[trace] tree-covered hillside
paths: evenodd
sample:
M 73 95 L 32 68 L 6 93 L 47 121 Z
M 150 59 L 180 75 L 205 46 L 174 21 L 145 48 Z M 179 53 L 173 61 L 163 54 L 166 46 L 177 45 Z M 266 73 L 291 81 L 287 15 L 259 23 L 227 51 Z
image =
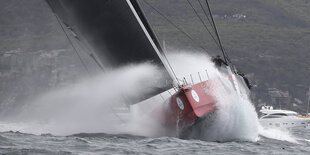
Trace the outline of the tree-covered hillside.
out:
M 62 32 L 59 28 L 59 25 L 56 20 L 50 9 L 44 0 L 0 0 L 0 51 L 4 51 L 21 48 L 26 51 L 31 51 L 44 49 L 67 48 L 68 42 Z
M 310 1 L 305 0 L 209 0 L 210 4 L 218 30 L 224 46 L 232 61 L 240 70 L 251 76 L 251 78 L 257 86 L 253 91 L 256 97 L 255 103 L 271 102 L 270 95 L 267 91 L 271 88 L 276 88 L 282 92 L 288 91 L 290 98 L 290 103 L 289 108 L 293 108 L 293 104 L 300 100 L 304 102 L 296 106 L 296 110 L 304 111 L 306 104 L 306 92 L 310 84 L 310 48 L 308 45 L 310 41 Z M 48 50 L 66 48 L 70 47 L 56 20 L 48 6 L 43 0 L 0 0 L 0 52 L 19 49 L 26 52 L 29 51 Z M 196 43 L 206 48 L 211 55 L 219 54 L 219 50 L 199 19 L 186 0 L 144 0 L 159 10 L 166 16 L 180 25 L 193 37 Z M 142 0 L 139 0 L 156 34 L 161 41 L 165 40 L 167 44 L 170 48 L 174 48 L 190 50 L 200 50 L 192 41 L 168 22 Z M 196 10 L 206 23 L 208 22 L 197 1 L 193 0 L 189 0 Z M 200 0 L 205 9 L 205 0 Z M 211 29 L 210 24 L 207 28 Z

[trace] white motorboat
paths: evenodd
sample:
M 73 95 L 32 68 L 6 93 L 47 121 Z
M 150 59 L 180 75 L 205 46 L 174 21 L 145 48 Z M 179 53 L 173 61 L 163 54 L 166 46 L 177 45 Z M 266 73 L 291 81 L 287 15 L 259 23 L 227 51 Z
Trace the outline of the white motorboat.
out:
M 310 117 L 309 115 L 305 116 L 300 115 L 296 112 L 288 110 L 277 110 L 272 108 L 274 107 L 270 106 L 262 106 L 262 107 L 260 111 L 262 115 L 261 116 L 259 120 L 261 125 L 265 128 L 279 128 L 286 129 L 305 128 L 310 129 Z

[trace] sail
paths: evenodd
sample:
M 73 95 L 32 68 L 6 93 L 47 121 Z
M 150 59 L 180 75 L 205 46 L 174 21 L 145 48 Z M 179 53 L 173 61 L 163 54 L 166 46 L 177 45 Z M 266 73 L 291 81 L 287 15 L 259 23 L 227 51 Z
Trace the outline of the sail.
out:
M 53 11 L 66 27 L 70 29 L 75 34 L 75 38 L 82 42 L 86 49 L 95 54 L 93 58 L 100 62 L 104 69 L 111 69 L 131 63 L 136 63 L 150 61 L 163 68 L 166 76 L 164 80 L 169 82 L 173 81 L 170 73 L 165 67 L 165 63 L 162 59 L 159 53 L 160 47 L 149 26 L 145 23 L 145 19 L 139 19 L 143 14 L 139 9 L 139 4 L 132 0 L 53 0 L 46 0 Z M 139 98 L 139 100 L 145 99 L 161 92 L 172 86 L 170 85 L 166 85 L 145 96 Z

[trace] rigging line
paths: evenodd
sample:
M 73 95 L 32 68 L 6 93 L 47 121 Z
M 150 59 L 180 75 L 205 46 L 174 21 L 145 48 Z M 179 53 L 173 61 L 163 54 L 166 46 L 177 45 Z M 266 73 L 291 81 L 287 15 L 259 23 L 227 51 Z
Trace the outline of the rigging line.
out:
M 170 68 L 172 72 L 175 77 L 176 81 L 179 87 L 180 85 L 180 84 L 176 75 L 169 61 L 168 60 L 168 59 L 165 53 L 166 49 L 165 46 L 165 42 L 163 42 L 164 49 L 162 51 L 163 55 L 165 58 L 169 66 L 169 68 Z
M 209 5 L 208 0 L 206 0 L 206 2 L 208 9 L 212 22 L 214 26 L 215 32 L 219 42 L 221 48 L 222 54 L 223 52 L 224 59 L 227 64 L 228 60 L 230 63 L 230 59 L 229 61 L 228 58 L 227 54 L 224 50 L 222 43 L 217 30 L 216 25 L 214 21 L 214 18 L 213 18 L 211 9 Z
M 187 36 L 192 42 L 196 44 L 196 46 L 197 46 L 206 52 L 208 51 L 197 42 L 193 39 L 194 38 L 183 29 L 185 28 L 181 28 L 183 27 L 177 25 L 174 21 L 171 20 L 162 13 L 157 9 L 150 4 L 144 0 L 142 1 L 154 10 L 165 19 L 171 24 L 175 27 L 181 32 Z
M 219 49 L 220 47 L 217 41 L 214 37 L 212 33 L 210 31 L 207 26 L 198 13 L 194 7 L 191 3 L 191 2 L 188 1 L 190 0 L 187 0 L 188 3 L 191 7 L 196 15 L 204 26 L 205 28 L 208 32 L 212 38 L 215 42 Z M 213 27 L 212 24 L 211 26 Z
M 173 75 L 179 87 L 180 83 L 177 81 L 177 77 L 165 54 L 165 52 L 162 47 L 161 49 L 160 43 L 159 43 L 157 38 L 158 38 L 155 33 L 151 30 L 151 27 L 143 13 L 143 12 L 138 5 L 138 2 L 133 0 L 131 2 L 133 6 L 135 11 L 137 12 L 138 16 L 142 22 L 142 23 L 146 29 L 147 33 L 149 33 L 149 34 L 155 45 L 159 51 L 159 55 L 158 55 L 162 60 L 161 55 L 163 55 L 166 60 L 167 64 Z M 165 47 L 165 41 L 164 43 L 164 49 Z M 134 7 L 137 6 L 136 8 Z M 164 61 L 163 63 L 165 63 Z
M 87 67 L 86 66 L 86 65 L 79 54 L 76 48 L 73 44 L 73 43 L 70 38 L 62 24 L 58 16 L 54 13 L 54 15 L 56 18 L 61 27 L 61 28 L 65 34 L 69 42 L 73 48 L 79 59 L 89 75 L 90 75 L 90 73 Z
M 73 44 L 71 40 L 67 35 L 67 31 L 65 31 L 64 27 L 63 29 L 63 25 L 69 29 L 73 36 L 74 37 L 75 37 L 77 41 L 76 43 L 84 50 L 91 52 L 88 56 L 98 65 L 100 69 L 104 72 L 104 68 L 102 64 L 98 61 L 93 53 L 93 50 L 90 49 L 89 46 L 86 41 L 81 41 L 82 38 L 84 40 L 82 36 L 81 38 L 78 36 L 82 34 L 80 34 L 78 35 L 74 30 L 74 28 L 69 26 L 65 21 L 61 21 L 59 17 L 57 16 L 55 12 L 51 6 L 56 5 L 58 3 L 52 0 L 46 0 L 47 3 L 51 8 L 58 22 L 61 26 L 62 30 L 63 30 L 67 37 L 67 38 L 73 47 L 75 51 L 78 56 L 84 67 L 87 71 L 89 74 L 89 71 L 86 66 L 84 62 L 78 53 L 76 48 Z M 59 1 L 59 2 L 61 6 L 63 5 L 61 1 Z M 65 9 L 64 11 L 68 13 Z
M 204 8 L 202 5 L 202 4 L 200 0 L 198 0 L 200 6 L 204 13 L 204 14 L 206 17 L 209 23 L 213 29 L 214 33 L 215 31 L 215 30 L 214 26 L 209 18 L 209 17 Z
M 70 27 L 69 26 L 65 24 L 70 31 L 72 34 L 73 32 L 73 34 L 77 41 L 76 43 L 78 44 L 80 48 L 84 48 L 82 50 L 88 51 L 87 53 L 88 55 L 96 64 L 103 72 L 105 71 L 103 66 L 97 59 L 93 51 L 89 46 L 85 40 L 84 41 L 83 37 L 80 37 L 78 36 L 82 34 L 76 34 L 78 33 L 74 32 L 74 28 Z
M 226 55 L 228 63 L 231 63 L 231 61 L 228 54 L 227 53 L 225 47 L 223 45 L 223 49 Z
M 201 0 L 198 0 L 200 6 L 204 13 L 206 17 L 209 22 L 209 23 L 213 29 L 214 32 L 217 32 L 215 23 L 215 21 L 213 25 L 212 22 L 211 22 L 209 17 L 208 14 L 207 14 L 205 9 L 202 5 Z M 224 46 L 222 46 L 223 49 L 225 54 L 226 54 L 227 59 L 228 63 L 232 64 L 231 63 L 231 61 L 228 55 Z M 212 18 L 213 18 L 212 13 L 212 11 L 210 15 L 211 17 Z

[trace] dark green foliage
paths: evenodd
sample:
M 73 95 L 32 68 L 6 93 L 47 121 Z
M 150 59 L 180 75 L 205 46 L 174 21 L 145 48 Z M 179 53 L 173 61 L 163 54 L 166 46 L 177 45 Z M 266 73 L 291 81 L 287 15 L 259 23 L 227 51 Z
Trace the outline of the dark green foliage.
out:
M 268 102 L 266 94 L 267 88 L 275 87 L 284 91 L 288 90 L 293 98 L 298 98 L 306 102 L 306 92 L 310 83 L 310 8 L 310 1 L 306 0 L 209 0 L 212 9 L 214 13 L 217 26 L 224 45 L 230 57 L 240 70 L 246 73 L 254 73 L 258 87 L 253 90 L 257 95 L 258 99 L 262 99 Z M 67 48 L 68 43 L 51 11 L 43 0 L 0 0 L 0 51 L 5 51 L 20 48 L 24 51 L 33 51 L 43 49 L 52 49 Z M 211 55 L 219 53 L 219 49 L 215 45 L 213 40 L 188 5 L 186 0 L 146 0 L 151 4 L 160 10 L 168 17 L 180 25 L 194 38 L 196 42 L 208 50 Z M 161 41 L 166 40 L 168 46 L 183 49 L 191 49 L 200 50 L 191 40 L 177 30 L 157 13 L 142 2 L 144 1 L 139 1 L 142 5 L 158 37 Z M 246 18 L 239 19 L 231 17 L 236 14 L 246 15 Z M 199 7 L 197 1 L 190 1 L 198 9 Z M 198 13 L 203 16 L 201 9 Z M 200 1 L 205 4 L 204 0 Z M 206 18 L 203 19 L 207 22 Z
M 5 51 L 20 48 L 26 51 L 32 51 L 44 49 L 55 49 L 68 46 L 68 43 L 64 35 L 60 29 L 58 24 L 54 16 L 49 8 L 46 3 L 42 0 L 0 0 L 0 51 Z

